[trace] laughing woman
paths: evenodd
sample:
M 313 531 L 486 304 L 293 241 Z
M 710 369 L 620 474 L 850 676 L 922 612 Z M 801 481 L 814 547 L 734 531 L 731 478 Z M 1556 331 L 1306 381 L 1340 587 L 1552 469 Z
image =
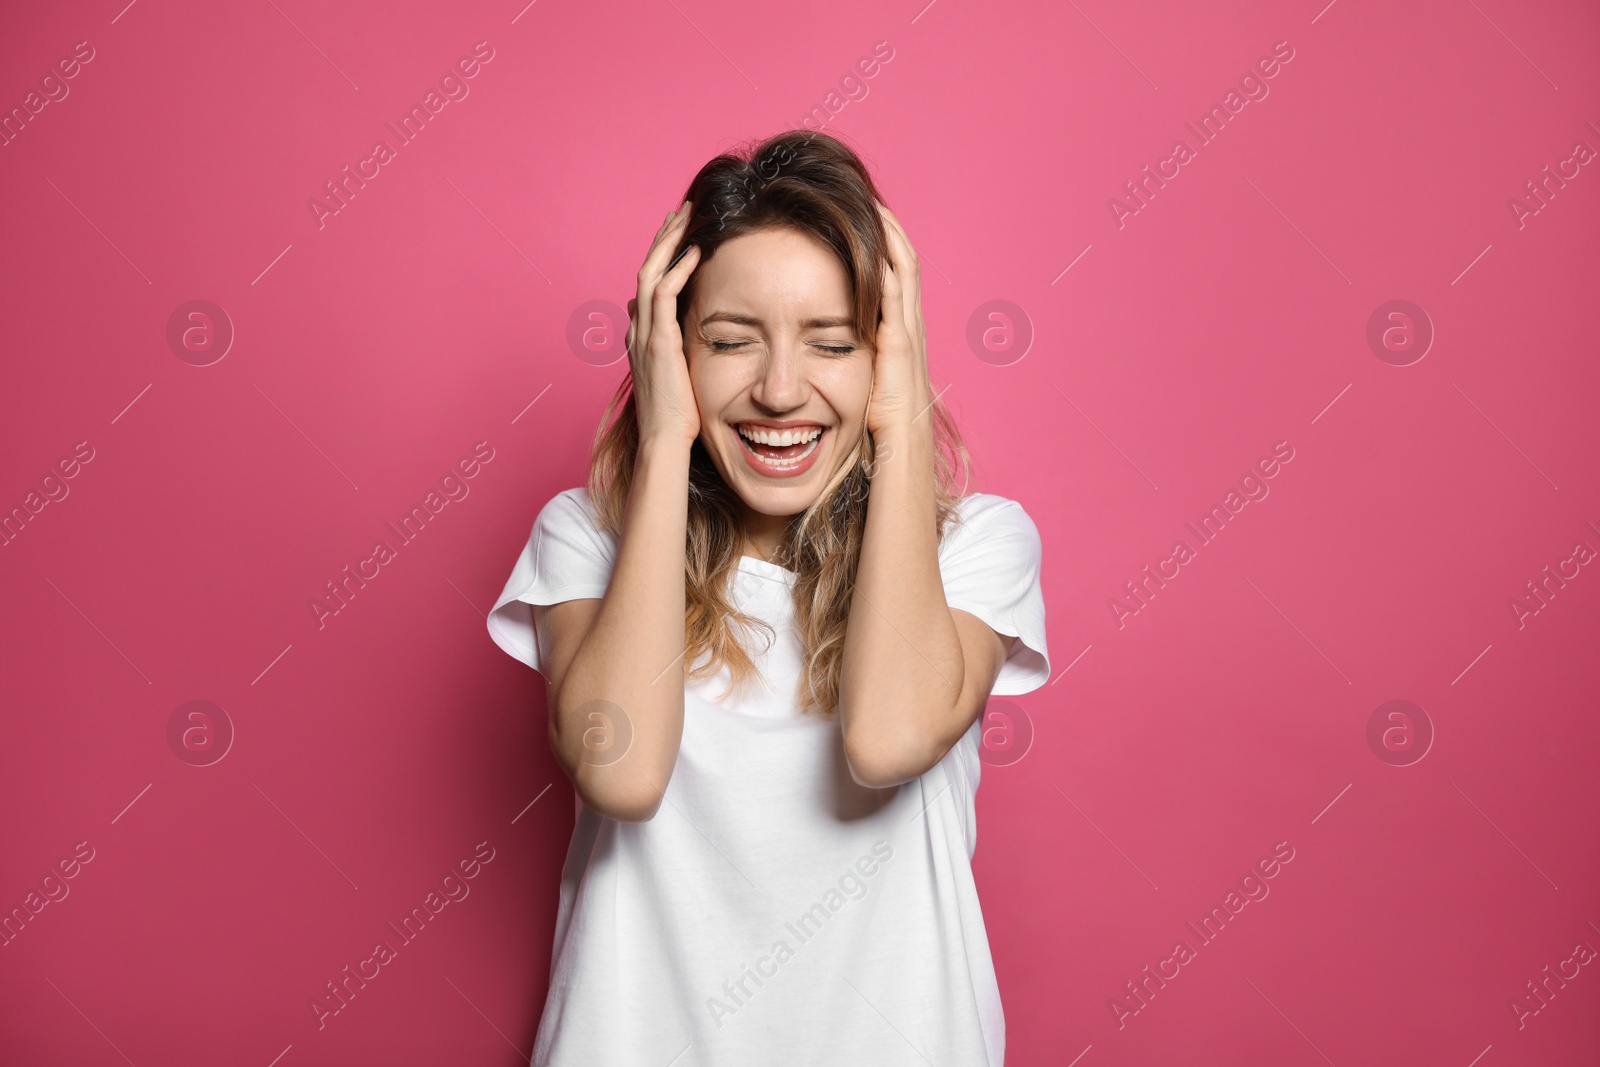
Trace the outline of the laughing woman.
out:
M 930 383 L 916 253 L 854 152 L 829 135 L 794 131 L 704 165 L 654 238 L 629 305 L 628 372 L 601 422 L 586 487 L 562 491 L 544 506 L 488 622 L 496 643 L 546 678 L 550 744 L 578 794 L 578 816 L 563 874 L 549 985 L 533 1065 L 1002 1064 L 1005 1023 L 972 871 L 982 710 L 991 694 L 1025 694 L 1049 679 L 1038 529 L 1016 500 L 966 491 L 967 449 Z

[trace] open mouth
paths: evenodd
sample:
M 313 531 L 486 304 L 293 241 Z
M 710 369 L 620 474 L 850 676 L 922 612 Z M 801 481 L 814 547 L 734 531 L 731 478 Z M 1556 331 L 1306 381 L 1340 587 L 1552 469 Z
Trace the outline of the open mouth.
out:
M 810 466 L 810 462 L 829 428 L 817 425 L 781 430 L 749 425 L 736 425 L 735 429 L 742 444 L 742 450 L 753 467 L 764 474 L 797 474 Z

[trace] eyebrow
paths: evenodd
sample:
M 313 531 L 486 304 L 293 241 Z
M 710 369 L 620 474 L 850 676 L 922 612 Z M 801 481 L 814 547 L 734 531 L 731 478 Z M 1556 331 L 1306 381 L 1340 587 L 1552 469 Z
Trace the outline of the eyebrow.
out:
M 764 325 L 763 321 L 756 317 L 726 311 L 711 313 L 701 319 L 699 325 L 703 327 L 710 323 L 719 321 L 733 324 L 758 327 Z M 850 318 L 815 317 L 801 322 L 802 329 L 819 329 L 837 327 L 854 327 Z

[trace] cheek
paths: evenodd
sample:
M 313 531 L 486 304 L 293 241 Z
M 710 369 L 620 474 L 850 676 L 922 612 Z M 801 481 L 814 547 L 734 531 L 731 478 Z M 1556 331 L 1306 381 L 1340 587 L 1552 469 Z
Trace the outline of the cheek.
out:
M 855 359 L 846 364 L 835 367 L 829 376 L 827 385 L 828 395 L 833 399 L 846 426 L 854 425 L 862 420 L 872 387 L 872 364 L 869 356 Z
M 726 373 L 727 367 L 690 357 L 688 368 L 689 379 L 695 402 L 703 421 L 718 418 L 740 393 L 741 385 Z
M 691 353 L 687 355 L 686 362 L 687 372 L 691 388 L 697 398 L 708 396 L 714 391 L 715 385 L 713 377 L 706 372 L 707 364 L 703 359 Z

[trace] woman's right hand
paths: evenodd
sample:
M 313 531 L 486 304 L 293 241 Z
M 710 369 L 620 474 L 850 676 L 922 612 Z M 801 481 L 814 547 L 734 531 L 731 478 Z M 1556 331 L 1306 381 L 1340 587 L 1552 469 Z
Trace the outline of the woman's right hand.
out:
M 638 417 L 641 442 L 659 439 L 692 444 L 700 432 L 699 414 L 690 379 L 682 335 L 676 319 L 677 296 L 700 259 L 699 245 L 692 245 L 670 272 L 666 269 L 685 229 L 693 205 L 687 201 L 668 216 L 656 236 L 637 277 L 637 296 L 628 303 L 630 322 L 626 340 Z

